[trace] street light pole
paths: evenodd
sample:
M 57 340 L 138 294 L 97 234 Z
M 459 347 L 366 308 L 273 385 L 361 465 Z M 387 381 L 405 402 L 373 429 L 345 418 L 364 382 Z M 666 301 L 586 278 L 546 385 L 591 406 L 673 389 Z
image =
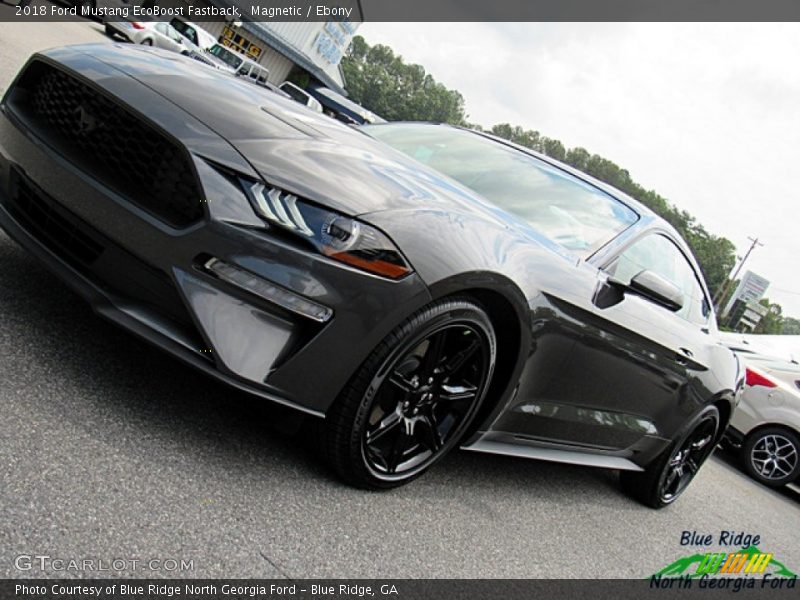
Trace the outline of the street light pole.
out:
M 720 306 L 717 304 L 726 298 L 730 287 L 736 279 L 742 268 L 753 250 L 757 246 L 763 246 L 764 244 L 757 238 L 747 237 L 752 242 L 749 248 L 739 263 L 730 279 L 726 283 L 722 290 L 714 300 L 715 310 L 719 313 Z

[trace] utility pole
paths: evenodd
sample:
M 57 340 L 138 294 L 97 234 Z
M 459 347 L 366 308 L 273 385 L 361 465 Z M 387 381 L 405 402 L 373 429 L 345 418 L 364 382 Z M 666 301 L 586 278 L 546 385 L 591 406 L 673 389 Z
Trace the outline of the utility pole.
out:
M 739 263 L 731 277 L 714 300 L 715 308 L 718 314 L 720 309 L 719 302 L 722 302 L 726 297 L 730 287 L 736 279 L 745 263 L 753 250 L 754 250 L 756 246 L 763 246 L 764 244 L 757 238 L 747 237 L 752 242 L 749 248 Z

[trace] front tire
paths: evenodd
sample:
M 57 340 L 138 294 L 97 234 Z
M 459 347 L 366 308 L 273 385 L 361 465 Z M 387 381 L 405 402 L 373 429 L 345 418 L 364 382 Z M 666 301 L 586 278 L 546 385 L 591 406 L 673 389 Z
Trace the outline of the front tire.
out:
M 683 493 L 694 478 L 702 465 L 712 453 L 718 439 L 720 417 L 718 409 L 711 405 L 706 407 L 694 418 L 681 437 L 675 442 L 643 472 L 621 471 L 620 482 L 623 489 L 627 494 L 652 508 L 659 509 L 670 505 Z
M 745 470 L 752 478 L 769 487 L 779 488 L 796 480 L 800 474 L 800 440 L 794 432 L 781 427 L 766 427 L 748 435 L 741 449 L 741 458 Z
M 346 482 L 358 487 L 370 489 L 388 489 L 402 485 L 419 476 L 456 446 L 472 422 L 489 386 L 496 361 L 496 336 L 490 319 L 482 306 L 467 298 L 454 298 L 438 301 L 419 311 L 396 329 L 381 342 L 350 381 L 330 410 L 324 423 L 323 450 L 331 466 Z

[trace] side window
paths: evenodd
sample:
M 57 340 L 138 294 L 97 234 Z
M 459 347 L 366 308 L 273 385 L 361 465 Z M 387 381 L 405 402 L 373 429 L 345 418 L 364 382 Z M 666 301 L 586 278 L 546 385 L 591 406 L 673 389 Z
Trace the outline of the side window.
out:
M 681 290 L 684 296 L 684 306 L 676 313 L 686 319 L 696 323 L 705 323 L 710 312 L 710 307 L 700 284 L 692 267 L 680 249 L 668 238 L 659 234 L 651 234 L 640 239 L 624 251 L 606 270 L 609 274 L 626 283 L 643 270 L 650 270 L 673 283 Z
M 196 45 L 199 45 L 198 41 L 198 37 L 195 29 L 179 19 L 173 18 L 170 22 L 171 26 L 176 30 L 187 37 L 191 41 Z
M 198 37 L 196 32 L 192 27 L 186 26 L 183 32 L 187 37 L 191 41 L 196 45 L 199 45 Z

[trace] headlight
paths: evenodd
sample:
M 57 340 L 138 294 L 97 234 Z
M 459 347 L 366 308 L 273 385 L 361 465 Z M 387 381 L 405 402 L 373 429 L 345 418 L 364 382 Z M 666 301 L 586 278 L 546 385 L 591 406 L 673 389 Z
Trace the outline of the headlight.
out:
M 338 261 L 369 272 L 393 279 L 401 278 L 413 271 L 400 252 L 387 236 L 370 225 L 303 201 L 293 195 L 274 187 L 268 187 L 261 183 L 241 182 L 256 212 L 266 221 L 304 239 L 322 254 Z

